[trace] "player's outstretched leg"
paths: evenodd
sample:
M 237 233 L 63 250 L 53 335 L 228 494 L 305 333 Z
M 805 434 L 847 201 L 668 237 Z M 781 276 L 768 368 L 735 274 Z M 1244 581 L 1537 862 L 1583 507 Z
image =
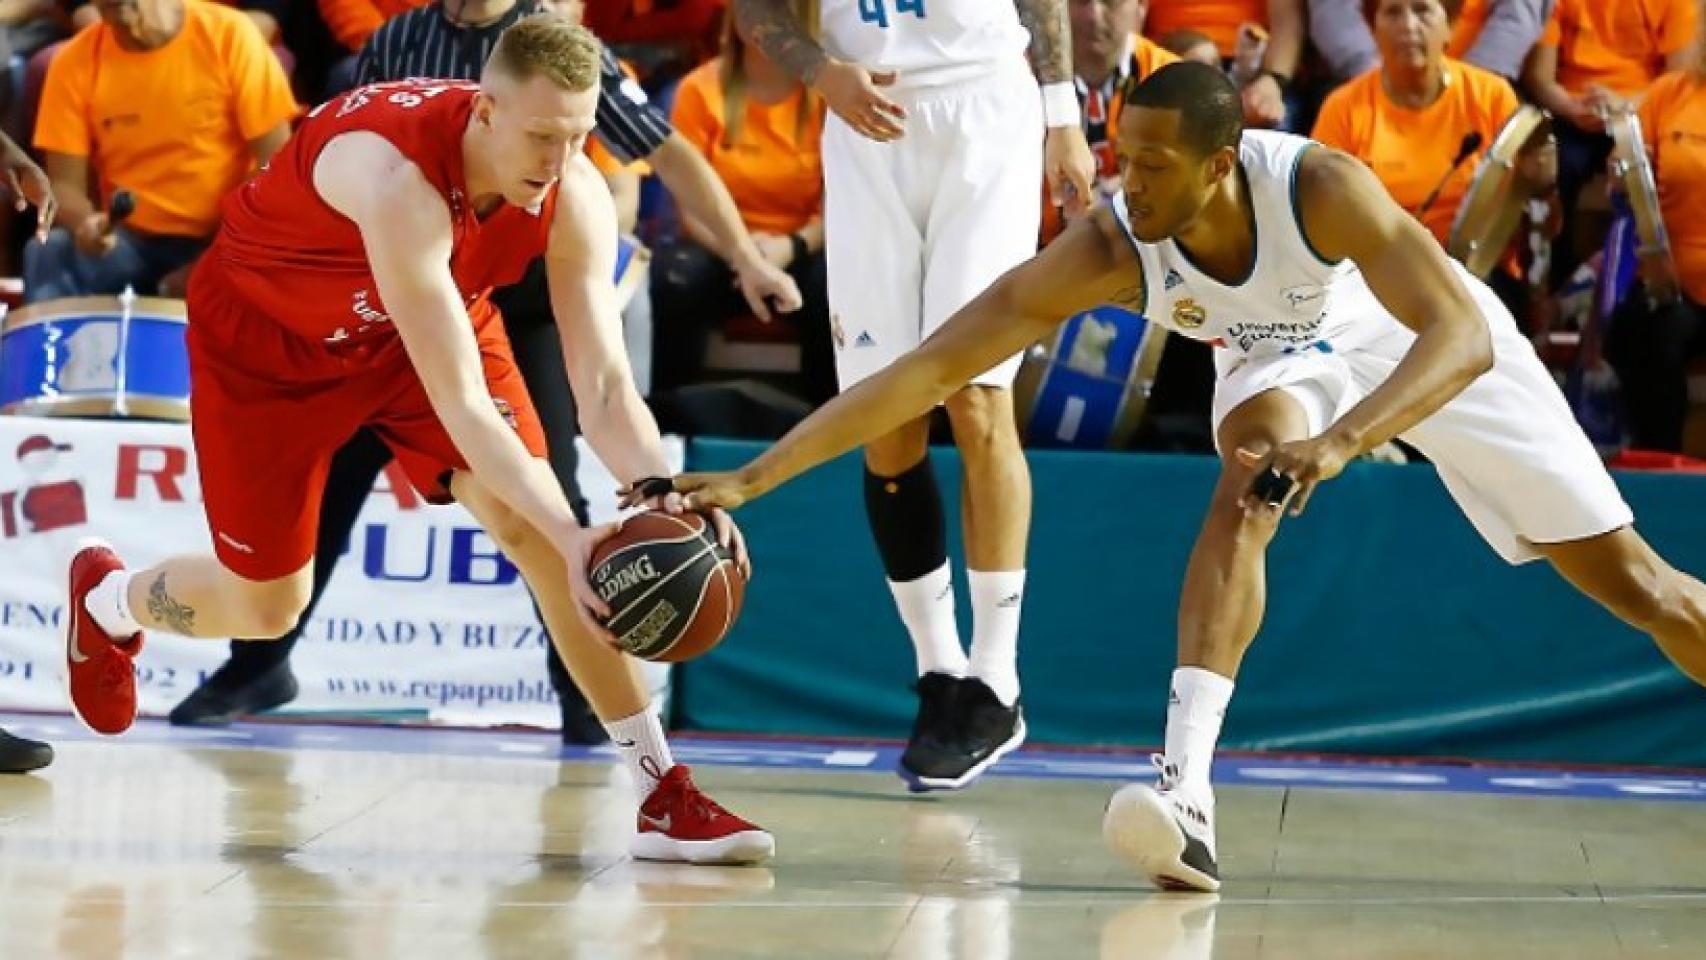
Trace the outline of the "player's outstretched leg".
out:
M 1214 795 L 1209 781 L 1212 759 L 1239 665 L 1260 625 L 1265 606 L 1265 553 L 1278 525 L 1277 511 L 1246 512 L 1239 503 L 1254 477 L 1251 469 L 1238 462 L 1239 448 L 1262 454 L 1277 444 L 1306 434 L 1308 424 L 1300 407 L 1285 393 L 1273 389 L 1238 406 L 1220 425 L 1221 473 L 1187 568 L 1179 612 L 1179 665 L 1171 679 L 1164 756 L 1157 758 L 1161 773 L 1159 785 L 1131 784 L 1114 794 L 1104 815 L 1103 835 L 1110 848 L 1162 888 L 1216 892 L 1220 885 L 1214 826 Z
M 955 756 L 948 757 L 942 786 L 966 786 L 1002 756 L 1024 743 L 1026 729 L 1021 709 L 1017 649 L 1025 580 L 1025 553 L 1031 515 L 1031 487 L 1029 471 L 1018 436 L 1010 390 L 973 383 L 947 400 L 946 407 L 963 463 L 961 503 L 973 622 L 968 670 L 955 705 Z
M 1630 625 L 1647 633 L 1674 664 L 1696 683 L 1706 686 L 1706 585 L 1670 565 L 1629 526 L 1600 536 L 1569 543 L 1535 546 L 1569 582 Z
M 113 736 L 132 725 L 137 711 L 133 660 L 142 648 L 142 629 L 198 638 L 224 638 L 234 636 L 278 636 L 292 628 L 307 600 L 310 584 L 309 567 L 270 581 L 249 580 L 229 571 L 212 555 L 178 557 L 139 572 L 130 573 L 108 544 L 87 540 L 72 557 L 67 573 L 67 602 L 63 628 L 68 688 L 75 716 L 93 731 Z
M 519 570 L 533 591 L 557 649 L 570 673 L 605 726 L 631 774 L 640 803 L 632 854 L 639 859 L 725 864 L 760 862 L 774 855 L 774 839 L 768 832 L 733 814 L 702 794 L 694 784 L 688 767 L 674 762 L 657 713 L 652 708 L 637 663 L 590 633 L 579 619 L 562 555 L 522 517 L 504 505 L 469 473 L 457 472 L 450 487 Z

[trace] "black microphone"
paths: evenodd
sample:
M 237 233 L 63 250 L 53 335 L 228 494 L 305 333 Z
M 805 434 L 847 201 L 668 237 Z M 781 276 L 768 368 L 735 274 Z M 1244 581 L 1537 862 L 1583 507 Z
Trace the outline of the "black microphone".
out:
M 1448 169 L 1435 186 L 1424 202 L 1418 209 L 1415 215 L 1417 219 L 1421 219 L 1437 199 L 1446 184 L 1464 162 L 1478 151 L 1485 139 L 1479 131 L 1471 131 L 1462 138 L 1458 152 Z

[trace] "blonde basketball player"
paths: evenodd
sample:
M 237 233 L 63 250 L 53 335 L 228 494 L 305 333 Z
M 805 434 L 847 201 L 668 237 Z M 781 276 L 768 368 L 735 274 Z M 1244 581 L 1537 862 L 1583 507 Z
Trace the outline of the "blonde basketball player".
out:
M 1036 186 L 1046 171 L 1058 195 L 1078 206 L 1089 194 L 1094 164 L 1080 128 L 1064 0 L 745 0 L 734 3 L 744 35 L 823 96 L 833 113 L 823 135 L 828 286 L 840 384 L 844 391 L 905 355 L 992 281 L 1033 253 L 1041 219 Z M 963 512 L 974 624 L 969 659 L 958 632 L 943 505 L 927 452 L 929 421 L 925 411 L 867 440 L 864 491 L 868 517 L 897 607 L 917 651 L 919 711 L 898 772 L 916 791 L 965 787 L 1025 736 L 1016 663 L 1031 484 L 1018 438 L 1010 393 L 1018 357 L 998 357 L 944 400 L 964 465 Z M 1027 30 L 1030 47 L 1042 93 L 1026 64 Z
M 1103 831 L 1112 848 L 1160 886 L 1214 892 L 1219 886 L 1209 769 L 1237 669 L 1263 618 L 1266 550 L 1284 511 L 1300 512 L 1315 489 L 1357 456 L 1398 436 L 1429 454 L 1454 499 L 1489 544 L 1511 564 L 1544 557 L 1573 585 L 1652 639 L 1687 676 L 1706 685 L 1706 586 L 1671 567 L 1633 530 L 1631 513 L 1530 346 L 1490 289 L 1452 261 L 1360 162 L 1299 137 L 1242 131 L 1238 94 L 1222 72 L 1199 63 L 1168 65 L 1131 91 L 1119 125 L 1123 194 L 983 293 L 916 352 L 824 407 L 748 466 L 732 473 L 675 478 L 694 505 L 734 507 L 926 409 L 1006 352 L 1037 339 L 1063 318 L 1103 302 L 1122 302 L 1183 335 L 1216 344 L 1219 375 L 1214 410 L 1223 470 L 1186 571 L 1159 789 L 1134 783 L 1113 795 Z

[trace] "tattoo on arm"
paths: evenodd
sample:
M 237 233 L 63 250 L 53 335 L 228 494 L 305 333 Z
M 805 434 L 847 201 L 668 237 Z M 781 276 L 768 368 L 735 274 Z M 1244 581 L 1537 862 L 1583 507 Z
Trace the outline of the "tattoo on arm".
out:
M 806 85 L 813 85 L 828 59 L 827 54 L 813 36 L 815 25 L 801 24 L 790 0 L 734 0 L 735 13 L 741 33 L 752 43 L 759 47 L 768 57 Z
M 165 575 L 163 571 L 156 579 L 150 588 L 147 606 L 150 616 L 164 624 L 175 633 L 187 636 L 193 635 L 196 612 L 189 606 L 170 596 L 166 589 Z
M 1031 34 L 1030 55 L 1040 83 L 1068 82 L 1073 78 L 1070 26 L 1066 0 L 1014 0 L 1022 21 Z

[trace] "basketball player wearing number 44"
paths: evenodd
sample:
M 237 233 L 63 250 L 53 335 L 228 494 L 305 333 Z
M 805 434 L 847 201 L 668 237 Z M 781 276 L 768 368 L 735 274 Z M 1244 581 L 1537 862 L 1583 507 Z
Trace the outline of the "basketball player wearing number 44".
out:
M 996 278 L 1034 253 L 1041 215 L 1036 192 L 1045 174 L 1057 196 L 1076 213 L 1091 189 L 1094 163 L 1079 122 L 1065 0 L 734 0 L 741 31 L 773 60 L 822 95 L 832 114 L 823 132 L 828 286 L 839 382 L 844 391 L 904 356 Z M 891 593 L 916 652 L 918 705 L 913 730 L 896 770 L 914 791 L 962 789 L 1026 737 L 1016 662 L 1032 491 L 1011 407 L 1017 355 L 994 357 L 942 400 L 963 462 L 963 526 L 973 620 L 969 657 L 959 634 L 943 504 L 928 453 L 929 418 L 926 410 L 865 438 L 863 500 Z M 1026 70 L 1027 26 L 1032 69 Z
M 1103 835 L 1114 851 L 1163 888 L 1218 891 L 1210 765 L 1239 664 L 1262 619 L 1265 595 L 1264 554 L 1284 513 L 1294 514 L 1354 457 L 1399 436 L 1430 456 L 1453 498 L 1493 549 L 1511 564 L 1544 557 L 1571 584 L 1650 637 L 1685 675 L 1706 685 L 1706 586 L 1666 564 L 1632 528 L 1632 515 L 1543 367 L 1491 290 L 1452 261 L 1358 161 L 1303 138 L 1242 130 L 1237 92 L 1218 69 L 1183 62 L 1167 66 L 1127 92 L 1118 134 L 1124 191 L 987 290 L 912 354 L 819 410 L 738 472 L 678 476 L 672 485 L 695 505 L 734 508 L 933 405 L 993 360 L 1040 338 L 1063 318 L 1111 301 L 1218 347 L 1214 411 L 1222 470 L 1186 571 L 1178 618 L 1178 667 L 1173 675 L 1158 788 L 1133 783 L 1114 794 L 1104 814 Z

